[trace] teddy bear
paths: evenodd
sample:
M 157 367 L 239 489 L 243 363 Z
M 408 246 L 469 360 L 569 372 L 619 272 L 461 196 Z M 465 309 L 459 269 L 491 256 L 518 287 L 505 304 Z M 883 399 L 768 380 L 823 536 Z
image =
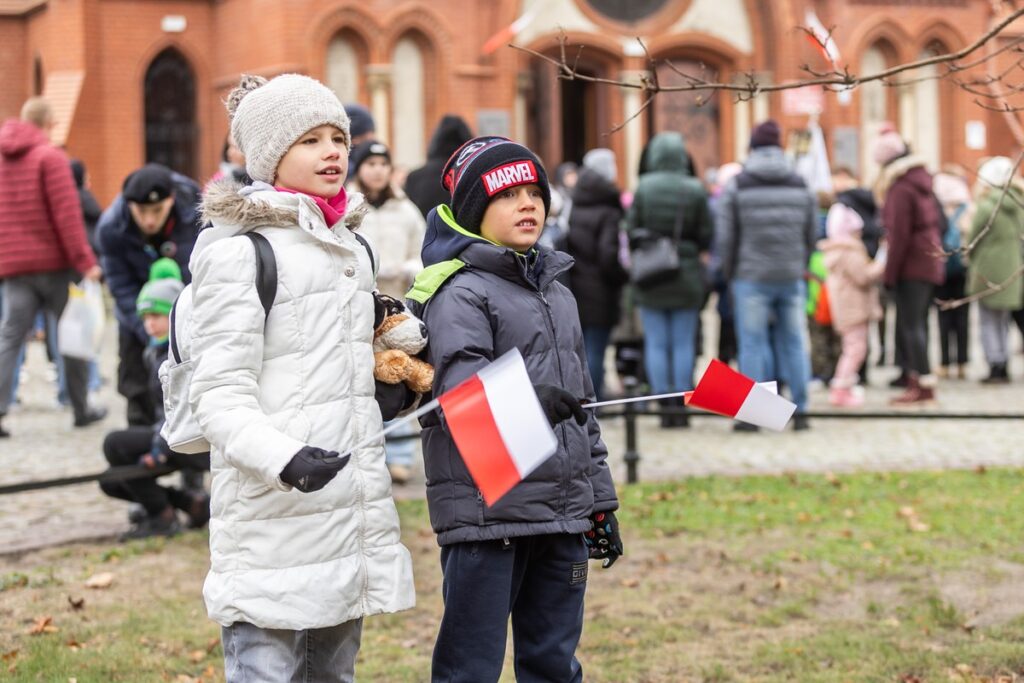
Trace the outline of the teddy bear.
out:
M 375 361 L 374 376 L 377 380 L 389 384 L 405 383 L 408 388 L 417 393 L 425 393 L 431 390 L 435 369 L 428 363 L 414 356 L 427 345 L 427 332 L 425 324 L 409 312 L 403 303 L 392 297 L 376 293 L 375 298 L 375 329 L 372 347 Z

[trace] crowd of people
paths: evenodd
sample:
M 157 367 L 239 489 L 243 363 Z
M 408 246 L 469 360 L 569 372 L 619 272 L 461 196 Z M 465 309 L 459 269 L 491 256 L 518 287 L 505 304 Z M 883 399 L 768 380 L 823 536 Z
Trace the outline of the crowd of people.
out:
M 549 175 L 532 150 L 499 136 L 473 137 L 465 120 L 446 115 L 432 137 L 424 167 L 403 175 L 363 106 L 343 107 L 331 91 L 307 76 L 286 75 L 270 80 L 245 76 L 227 100 L 230 129 L 219 170 L 204 186 L 157 163 L 129 173 L 113 203 L 100 213 L 84 167 L 48 142 L 52 107 L 36 97 L 0 129 L 0 266 L 3 312 L 0 328 L 0 418 L 16 399 L 16 376 L 26 339 L 39 324 L 51 343 L 72 281 L 105 281 L 114 300 L 118 332 L 117 390 L 126 398 L 126 428 L 109 432 L 102 447 L 109 465 L 151 468 L 154 476 L 103 482 L 104 493 L 134 503 L 127 539 L 178 533 L 181 513 L 192 528 L 211 525 L 211 567 L 204 592 L 210 616 L 222 625 L 227 680 L 242 680 L 253 667 L 285 673 L 301 666 L 331 680 L 351 680 L 364 616 L 407 609 L 414 603 L 410 557 L 400 541 L 391 485 L 409 480 L 414 436 L 344 452 L 423 399 L 403 385 L 373 379 L 372 340 L 385 301 L 417 313 L 431 339 L 423 357 L 433 366 L 435 395 L 450 390 L 513 347 L 521 352 L 542 410 L 556 432 L 555 454 L 501 500 L 485 505 L 440 413 L 421 417 L 427 503 L 441 550 L 445 607 L 431 668 L 444 680 L 496 680 L 502 668 L 508 619 L 512 617 L 516 673 L 541 680 L 581 679 L 577 649 L 589 558 L 610 567 L 623 552 L 616 497 L 596 416 L 581 406 L 615 392 L 604 371 L 610 348 L 642 349 L 642 365 L 617 367 L 641 391 L 664 394 L 692 389 L 696 360 L 704 351 L 701 311 L 714 296 L 719 320 L 717 356 L 757 381 L 777 380 L 797 403 L 793 429 L 808 430 L 808 393 L 813 377 L 828 383 L 830 403 L 844 409 L 862 404 L 873 325 L 884 325 L 887 304 L 895 308 L 896 407 L 934 402 L 938 377 L 966 376 L 969 299 L 977 302 L 988 383 L 1008 383 L 1009 321 L 1024 323 L 1024 288 L 1021 284 L 1024 185 L 1005 156 L 984 161 L 972 189 L 962 168 L 946 167 L 933 176 L 891 125 L 882 130 L 871 151 L 882 172 L 870 191 L 847 169 L 833 170 L 833 194 L 814 196 L 784 150 L 781 126 L 768 120 L 754 128 L 745 162 L 722 165 L 701 179 L 680 133 L 660 132 L 644 148 L 636 188 L 623 188 L 614 151 L 600 147 Z M 174 451 L 161 435 L 167 386 L 159 368 L 175 348 L 174 302 L 191 282 L 189 329 L 195 366 L 185 391 L 211 452 L 192 456 Z M 53 352 L 76 428 L 107 417 L 88 395 L 97 378 L 95 363 Z M 671 267 L 655 282 L 638 277 L 639 254 L 652 244 L 666 245 Z M 934 373 L 928 351 L 929 314 L 937 299 L 961 305 L 939 307 L 941 363 Z M 264 303 L 259 287 L 261 239 L 273 252 L 274 295 Z M 688 428 L 688 415 L 673 401 L 663 403 L 662 428 Z M 182 469 L 181 487 L 159 485 L 156 474 Z M 522 628 L 544 622 L 544 634 Z

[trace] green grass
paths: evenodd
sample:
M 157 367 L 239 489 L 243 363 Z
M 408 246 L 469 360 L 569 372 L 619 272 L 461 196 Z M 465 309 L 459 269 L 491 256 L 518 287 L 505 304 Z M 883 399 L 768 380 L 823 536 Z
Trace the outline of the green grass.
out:
M 579 652 L 589 682 L 833 682 L 910 681 L 979 683 L 1024 675 L 1024 603 L 1017 588 L 1024 579 L 1024 515 L 1019 511 L 1024 475 L 1015 470 L 965 472 L 696 479 L 622 488 L 620 517 L 627 555 L 607 572 L 592 564 L 584 633 Z M 200 596 L 207 563 L 205 535 L 192 533 L 168 542 L 74 546 L 0 561 L 0 681 L 222 681 L 219 628 L 207 620 Z M 416 561 L 417 609 L 367 620 L 358 672 L 365 681 L 426 681 L 440 609 L 438 553 L 422 501 L 400 502 L 404 539 Z M 82 586 L 89 575 L 109 571 L 116 576 L 112 588 L 95 592 Z M 42 616 L 50 616 L 57 632 L 29 635 L 29 628 Z M 84 608 L 74 611 L 68 599 L 85 599 Z M 501 680 L 513 681 L 510 664 Z

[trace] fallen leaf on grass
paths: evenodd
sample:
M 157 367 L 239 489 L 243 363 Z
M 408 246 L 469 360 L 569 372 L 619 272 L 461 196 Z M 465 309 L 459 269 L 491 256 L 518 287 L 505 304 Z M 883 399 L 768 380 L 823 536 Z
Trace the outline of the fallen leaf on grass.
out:
M 52 622 L 52 616 L 44 616 L 36 619 L 28 632 L 31 635 L 40 635 L 46 633 L 54 633 L 59 630 Z
M 70 638 L 66 643 L 67 647 L 74 652 L 78 651 L 84 647 L 84 645 L 80 643 L 73 638 Z
M 68 594 L 67 599 L 69 604 L 74 611 L 78 611 L 83 609 L 85 604 L 85 599 L 80 597 L 73 597 Z
M 639 580 L 635 578 L 627 578 L 620 581 L 622 587 L 632 588 L 636 588 L 639 584 Z
M 916 533 L 922 533 L 930 531 L 930 526 L 916 518 L 907 519 L 907 526 L 909 531 Z
M 898 683 L 924 683 L 924 680 L 917 676 L 913 674 L 904 674 L 898 679 Z
M 109 588 L 112 584 L 115 576 L 109 572 L 102 572 L 89 577 L 85 583 L 85 587 L 93 589 L 102 589 Z
M 416 647 L 418 643 L 417 639 L 408 639 L 401 642 L 400 646 L 404 649 L 412 649 Z
M 197 664 L 201 662 L 207 656 L 207 652 L 204 650 L 194 650 L 189 655 L 189 659 L 193 664 Z
M 209 655 L 220 645 L 220 638 L 212 638 L 207 644 L 206 650 Z
M 19 654 L 19 650 L 13 650 L 0 655 L 0 661 L 5 663 L 9 663 L 15 660 Z

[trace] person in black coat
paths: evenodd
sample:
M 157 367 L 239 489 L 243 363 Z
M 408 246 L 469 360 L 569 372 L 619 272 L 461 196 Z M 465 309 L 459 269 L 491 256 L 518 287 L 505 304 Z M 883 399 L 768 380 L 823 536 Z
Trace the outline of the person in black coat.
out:
M 570 272 L 570 288 L 577 301 L 590 374 L 599 401 L 604 393 L 604 359 L 612 329 L 617 324 L 620 313 L 619 303 L 622 287 L 628 278 L 618 259 L 620 222 L 624 216 L 619 191 L 615 184 L 617 170 L 614 153 L 607 149 L 594 149 L 585 156 L 582 169 L 572 195 L 572 211 L 569 217 L 567 251 L 575 258 L 575 265 Z
M 99 254 L 96 226 L 102 213 L 102 209 L 90 189 L 87 176 L 87 172 L 84 163 L 78 159 L 72 159 L 70 163 L 83 213 L 83 218 L 89 243 L 95 254 Z
M 461 117 L 454 115 L 444 115 L 434 132 L 428 148 L 426 163 L 421 167 L 409 173 L 404 188 L 406 194 L 425 217 L 437 206 L 450 201 L 450 195 L 443 187 L 441 182 L 443 169 L 449 157 L 468 140 L 472 138 L 472 134 L 467 124 Z

